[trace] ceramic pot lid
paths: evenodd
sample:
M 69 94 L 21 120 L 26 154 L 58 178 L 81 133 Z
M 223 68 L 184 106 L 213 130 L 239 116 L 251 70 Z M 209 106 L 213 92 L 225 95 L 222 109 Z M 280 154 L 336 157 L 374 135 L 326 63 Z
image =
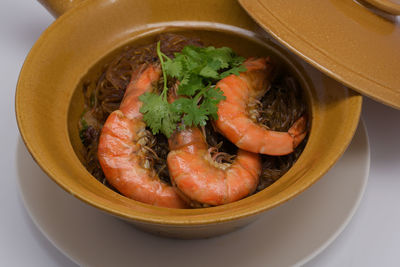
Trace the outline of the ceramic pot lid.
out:
M 392 14 L 396 14 L 396 10 L 400 5 L 396 5 L 396 0 L 369 0 L 364 4 L 350 0 L 333 0 L 321 1 L 299 0 L 294 1 L 284 0 L 279 1 L 273 0 L 238 0 L 242 6 L 264 29 L 285 46 L 325 73 L 353 89 L 363 94 L 400 110 L 400 18 L 388 13 L 390 9 L 383 11 L 373 9 L 370 5 L 378 2 L 386 4 L 390 1 L 394 9 Z
M 381 10 L 390 14 L 396 15 L 400 15 L 400 1 L 398 0 L 363 0 L 365 1 Z

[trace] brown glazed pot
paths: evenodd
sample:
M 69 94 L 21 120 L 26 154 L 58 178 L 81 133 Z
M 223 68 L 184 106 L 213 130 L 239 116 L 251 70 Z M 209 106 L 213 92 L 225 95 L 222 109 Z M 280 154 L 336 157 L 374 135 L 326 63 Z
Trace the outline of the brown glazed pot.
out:
M 85 202 L 107 213 L 123 219 L 148 232 L 176 238 L 198 238 L 209 237 L 233 231 L 256 219 L 258 215 L 294 197 L 312 185 L 332 167 L 348 146 L 358 125 L 362 100 L 360 95 L 349 90 L 333 80 L 308 67 L 304 68 L 297 62 L 295 57 L 279 46 L 254 33 L 261 30 L 256 24 L 242 9 L 235 0 L 204 0 L 200 1 L 186 0 L 169 1 L 109 0 L 95 0 L 79 1 L 73 8 L 69 5 L 72 1 L 43 1 L 53 14 L 59 15 L 70 8 L 43 33 L 28 55 L 21 72 L 16 91 L 16 117 L 23 140 L 33 157 L 50 178 L 66 191 Z M 129 199 L 109 189 L 92 177 L 80 161 L 80 144 L 78 136 L 77 121 L 82 110 L 82 81 L 95 75 L 101 63 L 106 62 L 112 53 L 129 43 L 141 42 L 160 32 L 171 30 L 180 31 L 200 36 L 218 45 L 228 45 L 244 56 L 269 54 L 283 62 L 299 80 L 304 88 L 310 110 L 311 129 L 308 142 L 301 156 L 292 168 L 280 179 L 271 186 L 256 194 L 231 204 L 201 209 L 171 209 L 152 206 Z M 311 83 L 310 75 L 316 75 L 321 78 L 319 84 Z

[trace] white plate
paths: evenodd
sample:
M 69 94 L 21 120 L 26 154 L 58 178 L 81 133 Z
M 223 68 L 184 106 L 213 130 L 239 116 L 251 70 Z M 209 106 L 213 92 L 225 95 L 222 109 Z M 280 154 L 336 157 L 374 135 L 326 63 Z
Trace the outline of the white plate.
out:
M 150 235 L 137 230 L 130 225 L 106 214 L 78 200 L 61 189 L 45 175 L 29 156 L 26 156 L 19 173 L 20 188 L 25 205 L 36 225 L 49 240 L 61 251 L 79 265 L 90 266 L 251 266 L 289 266 L 302 264 L 311 259 L 329 245 L 345 227 L 356 210 L 366 186 L 369 168 L 370 156 L 368 140 L 364 124 L 361 122 L 350 146 L 338 163 L 316 184 L 294 199 L 266 213 L 255 222 L 241 230 L 216 238 L 200 240 L 173 240 Z

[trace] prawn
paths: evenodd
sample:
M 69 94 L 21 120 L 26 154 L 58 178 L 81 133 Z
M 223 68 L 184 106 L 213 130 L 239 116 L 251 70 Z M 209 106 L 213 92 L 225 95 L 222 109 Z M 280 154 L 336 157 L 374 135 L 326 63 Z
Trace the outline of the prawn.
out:
M 174 133 L 169 140 L 170 151 L 167 158 L 169 172 L 172 183 L 177 187 L 182 197 L 191 201 L 192 205 L 200 204 L 213 205 L 220 205 L 236 201 L 254 192 L 258 184 L 261 171 L 260 155 L 239 149 L 237 155 L 232 164 L 226 163 L 218 163 L 211 157 L 205 137 L 201 130 L 196 127 L 191 127 Z
M 151 92 L 153 84 L 159 80 L 161 71 L 159 66 L 149 65 L 142 65 L 133 74 L 122 101 L 118 110 L 111 113 L 107 119 L 102 129 L 99 141 L 98 150 L 98 159 L 108 182 L 124 195 L 132 199 L 152 205 L 174 208 L 183 208 L 187 207 L 186 202 L 180 198 L 175 189 L 171 186 L 161 181 L 156 172 L 151 168 L 150 164 L 146 159 L 146 153 L 150 153 L 144 148 L 147 141 L 146 132 L 146 125 L 143 121 L 143 116 L 139 110 L 142 104 L 138 97 L 146 92 Z
M 306 128 L 306 118 L 303 116 L 296 120 L 287 132 L 272 131 L 261 125 L 253 121 L 251 117 L 255 110 L 255 103 L 269 90 L 270 84 L 269 80 L 273 69 L 268 58 L 249 58 L 243 63 L 247 69 L 238 76 L 232 75 L 224 78 L 217 83 L 216 87 L 222 90 L 226 98 L 218 104 L 218 118 L 215 122 L 216 128 L 228 139 L 233 143 L 240 148 L 251 152 L 272 155 L 285 155 L 293 152 L 305 137 L 307 133 Z

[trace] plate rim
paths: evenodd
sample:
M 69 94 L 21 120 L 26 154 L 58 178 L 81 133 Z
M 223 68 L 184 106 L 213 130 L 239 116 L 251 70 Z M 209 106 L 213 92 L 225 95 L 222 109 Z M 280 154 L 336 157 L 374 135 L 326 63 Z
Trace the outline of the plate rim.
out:
M 312 253 L 305 257 L 297 263 L 300 266 L 302 266 L 310 261 L 316 257 L 329 247 L 339 236 L 349 224 L 352 219 L 356 213 L 358 209 L 365 194 L 366 188 L 368 183 L 370 170 L 371 154 L 370 146 L 369 137 L 365 122 L 361 116 L 359 126 L 363 128 L 366 139 L 367 160 L 366 165 L 364 181 L 362 185 L 360 193 L 357 198 L 354 205 L 350 211 L 347 218 L 335 232 L 317 249 Z

